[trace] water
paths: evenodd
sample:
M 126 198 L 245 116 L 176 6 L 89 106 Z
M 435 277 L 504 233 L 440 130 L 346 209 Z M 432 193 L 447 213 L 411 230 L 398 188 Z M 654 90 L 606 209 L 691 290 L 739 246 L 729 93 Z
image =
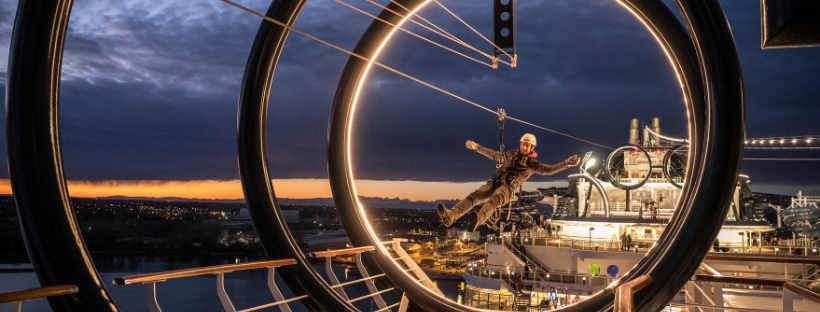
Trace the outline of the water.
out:
M 263 259 L 254 259 L 205 256 L 171 256 L 95 255 L 94 259 L 98 270 L 110 293 L 121 310 L 125 312 L 142 312 L 148 310 L 145 298 L 145 285 L 127 285 L 121 286 L 111 285 L 112 279 L 130 275 L 241 262 L 254 261 Z M 224 311 L 216 293 L 216 275 L 211 275 L 174 279 L 156 284 L 157 290 L 157 301 L 164 312 L 180 311 L 215 312 Z M 273 297 L 267 287 L 267 269 L 256 269 L 225 274 L 225 289 L 237 311 L 273 302 Z M 35 273 L 24 268 L 32 268 L 27 264 L 2 264 L 0 268 L 0 292 L 6 292 L 34 288 L 40 286 Z M 446 297 L 456 301 L 460 281 L 446 280 L 438 280 L 438 285 Z M 22 311 L 51 311 L 46 299 L 25 301 L 22 305 Z M 344 288 L 350 298 L 362 296 L 369 293 L 364 283 L 355 283 Z M 362 277 L 345 273 L 346 266 L 333 266 L 335 273 L 340 282 L 352 281 Z M 277 274 L 276 283 L 285 298 L 292 298 L 293 294 Z M 362 300 L 354 304 L 360 309 L 366 311 L 376 310 L 371 300 Z M 293 311 L 308 311 L 300 302 L 293 302 L 289 304 Z M 383 297 L 388 304 L 398 302 L 398 298 L 386 292 Z M 324 277 L 324 265 L 315 265 L 316 270 Z M 0 312 L 9 311 L 9 304 L 2 304 L 0 308 Z M 280 311 L 276 307 L 259 311 Z

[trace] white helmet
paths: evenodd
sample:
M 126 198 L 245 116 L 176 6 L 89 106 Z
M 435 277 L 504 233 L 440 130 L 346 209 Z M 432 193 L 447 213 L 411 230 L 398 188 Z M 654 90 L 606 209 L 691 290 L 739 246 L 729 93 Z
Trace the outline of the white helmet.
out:
M 534 148 L 537 144 L 536 143 L 536 138 L 533 134 L 527 133 L 521 137 L 520 142 L 527 142 L 533 145 Z

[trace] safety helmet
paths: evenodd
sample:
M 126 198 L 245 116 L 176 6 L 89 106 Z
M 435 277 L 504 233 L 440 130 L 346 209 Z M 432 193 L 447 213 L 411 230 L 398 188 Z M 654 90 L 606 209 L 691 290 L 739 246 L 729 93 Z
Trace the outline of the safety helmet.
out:
M 530 143 L 534 148 L 537 144 L 536 143 L 536 138 L 533 134 L 527 133 L 521 137 L 520 142 L 526 142 Z

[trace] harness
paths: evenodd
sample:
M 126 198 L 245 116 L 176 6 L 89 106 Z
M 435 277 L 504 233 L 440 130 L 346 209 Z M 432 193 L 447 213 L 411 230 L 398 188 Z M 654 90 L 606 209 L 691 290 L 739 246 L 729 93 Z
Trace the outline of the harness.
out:
M 503 108 L 499 108 L 497 112 L 498 118 L 497 124 L 499 129 L 500 137 L 500 147 L 501 157 L 499 158 L 499 162 L 496 166 L 497 170 L 488 182 L 488 183 L 492 183 L 492 190 L 494 190 L 501 186 L 502 182 L 509 187 L 509 201 L 507 215 L 505 219 L 508 222 L 511 215 L 512 202 L 518 198 L 515 195 L 515 188 L 520 187 L 516 179 L 518 175 L 518 173 L 509 172 L 510 167 L 504 168 L 504 164 L 507 159 L 504 142 L 504 126 L 506 114 Z M 498 231 L 499 229 L 494 225 L 502 219 L 501 205 L 494 210 L 493 214 L 488 217 L 486 222 L 489 227 Z

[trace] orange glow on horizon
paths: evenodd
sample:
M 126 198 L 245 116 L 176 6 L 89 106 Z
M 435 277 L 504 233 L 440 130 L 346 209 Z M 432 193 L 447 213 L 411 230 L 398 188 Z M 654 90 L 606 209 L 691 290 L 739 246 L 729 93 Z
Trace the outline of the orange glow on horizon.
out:
M 178 181 L 138 180 L 107 180 L 105 181 L 68 181 L 69 194 L 73 197 L 81 197 L 90 198 L 116 196 L 157 198 L 170 197 L 197 199 L 240 199 L 244 198 L 240 180 L 219 181 L 213 180 Z M 469 182 L 382 181 L 378 180 L 357 180 L 358 195 L 369 197 L 394 198 L 407 199 L 413 201 L 432 201 L 444 199 L 461 199 L 484 183 L 483 181 Z M 273 183 L 276 196 L 280 198 L 302 199 L 315 198 L 332 198 L 329 181 L 324 179 L 273 179 Z M 527 182 L 527 188 L 558 186 L 566 186 L 566 182 Z M 11 194 L 10 180 L 0 178 L 0 194 Z

